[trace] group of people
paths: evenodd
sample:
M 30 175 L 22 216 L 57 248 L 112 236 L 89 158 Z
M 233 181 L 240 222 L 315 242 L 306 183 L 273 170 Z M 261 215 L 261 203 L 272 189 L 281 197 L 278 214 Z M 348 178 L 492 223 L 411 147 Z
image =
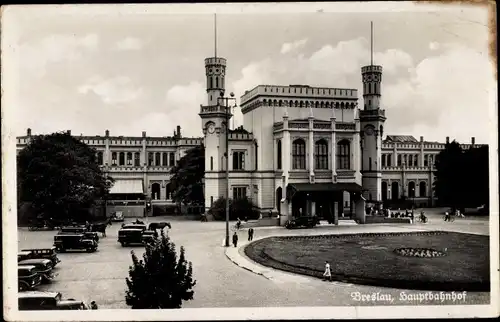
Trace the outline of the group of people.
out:
M 236 247 L 237 247 L 238 241 L 238 235 L 236 231 L 235 231 L 232 237 L 233 246 Z M 254 236 L 254 230 L 253 228 L 249 228 L 248 231 L 248 241 L 252 241 Z

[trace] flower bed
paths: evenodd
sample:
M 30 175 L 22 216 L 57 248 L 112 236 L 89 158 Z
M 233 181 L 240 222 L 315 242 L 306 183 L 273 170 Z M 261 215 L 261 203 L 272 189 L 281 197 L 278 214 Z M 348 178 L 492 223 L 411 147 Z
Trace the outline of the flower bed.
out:
M 489 291 L 490 278 L 489 269 L 489 237 L 476 235 L 437 231 L 435 232 L 351 234 L 347 235 L 296 236 L 273 237 L 262 239 L 248 245 L 245 249 L 245 254 L 254 261 L 266 266 L 300 274 L 321 277 L 327 260 L 331 265 L 332 276 L 335 280 L 353 283 L 408 289 L 451 291 Z M 426 254 L 419 257 L 415 254 Z

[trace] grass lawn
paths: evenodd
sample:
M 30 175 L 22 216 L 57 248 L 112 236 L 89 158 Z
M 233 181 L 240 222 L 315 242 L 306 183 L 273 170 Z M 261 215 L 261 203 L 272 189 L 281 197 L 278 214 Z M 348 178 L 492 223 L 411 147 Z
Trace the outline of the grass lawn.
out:
M 477 235 L 448 232 L 418 232 L 416 233 L 397 233 L 307 236 L 272 237 L 263 239 L 250 244 L 245 249 L 245 254 L 253 260 L 263 265 L 291 272 L 319 277 L 323 274 L 326 260 L 330 263 L 333 279 L 352 283 L 410 289 L 453 291 L 489 291 L 490 286 L 489 261 L 489 237 Z M 431 258 L 407 257 L 396 254 L 394 250 L 401 247 L 428 248 L 446 252 L 446 256 Z

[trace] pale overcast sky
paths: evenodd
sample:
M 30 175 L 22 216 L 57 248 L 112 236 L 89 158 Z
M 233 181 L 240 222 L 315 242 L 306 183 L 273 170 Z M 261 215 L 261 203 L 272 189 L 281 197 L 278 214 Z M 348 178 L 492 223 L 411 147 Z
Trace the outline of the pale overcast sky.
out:
M 374 21 L 374 62 L 383 66 L 382 105 L 386 112 L 386 134 L 424 136 L 426 140 L 444 141 L 447 135 L 465 143 L 474 135 L 477 142 L 489 143 L 491 111 L 496 97 L 496 83 L 488 53 L 487 9 L 460 6 L 425 7 L 409 3 L 400 8 L 410 8 L 404 12 L 389 11 L 388 4 L 378 3 L 345 5 L 320 3 L 314 6 L 258 7 L 188 5 L 171 7 L 167 5 L 133 6 L 78 6 L 12 7 L 3 14 L 2 35 L 4 108 L 15 109 L 14 118 L 9 121 L 16 135 L 24 135 L 29 126 L 35 134 L 71 129 L 73 134 L 102 135 L 109 128 L 111 135 L 140 136 L 143 130 L 150 136 L 169 136 L 177 125 L 181 125 L 185 136 L 202 136 L 198 106 L 206 103 L 204 58 L 214 55 L 213 12 L 218 11 L 218 55 L 227 58 L 227 92 L 234 91 L 238 98 L 247 90 L 259 84 L 306 84 L 314 86 L 361 88 L 360 68 L 370 62 L 370 21 Z M 237 113 L 236 125 L 241 124 L 241 113 Z

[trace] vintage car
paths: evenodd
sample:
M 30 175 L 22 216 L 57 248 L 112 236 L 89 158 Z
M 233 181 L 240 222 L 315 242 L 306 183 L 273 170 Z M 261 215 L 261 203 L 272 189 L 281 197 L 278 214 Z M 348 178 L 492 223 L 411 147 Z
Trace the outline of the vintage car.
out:
M 111 217 L 111 220 L 114 222 L 122 222 L 124 221 L 124 217 L 123 212 L 119 211 L 115 212 Z
M 293 219 L 289 220 L 285 223 L 285 228 L 290 229 L 303 227 L 310 228 L 315 227 L 318 223 L 319 222 L 316 216 L 303 216 L 301 217 L 297 217 Z
M 97 250 L 98 246 L 97 242 L 93 239 L 86 238 L 84 234 L 58 234 L 54 236 L 54 246 L 58 252 L 63 252 L 67 250 L 85 250 L 88 252 L 94 252 Z
M 32 253 L 29 251 L 21 250 L 23 251 L 18 252 L 18 262 L 23 260 L 32 258 Z
M 20 292 L 23 291 L 31 290 L 35 288 L 42 283 L 42 277 L 37 271 L 36 266 L 31 266 L 25 265 L 27 266 L 18 266 L 18 289 Z
M 61 228 L 58 234 L 84 234 L 85 238 L 94 240 L 99 243 L 99 237 L 97 232 L 94 232 L 88 231 L 86 227 L 82 226 L 68 226 L 66 227 L 61 227 Z
M 123 246 L 131 244 L 143 244 L 142 236 L 144 231 L 146 231 L 146 225 L 142 224 L 124 224 L 118 232 L 118 242 Z
M 56 275 L 53 272 L 53 265 L 51 260 L 49 259 L 43 259 L 39 258 L 37 259 L 31 258 L 33 259 L 28 259 L 18 262 L 18 267 L 25 266 L 35 266 L 35 270 L 40 274 L 42 278 L 42 282 L 49 282 L 53 280 Z
M 150 244 L 154 242 L 158 236 L 158 235 L 157 231 L 147 230 L 142 232 L 142 243 L 145 245 Z
M 31 258 L 37 258 L 50 259 L 52 262 L 53 267 L 55 267 L 59 262 L 60 264 L 60 260 L 57 256 L 56 250 L 55 246 L 50 248 L 38 249 L 24 249 L 20 252 L 18 254 L 18 260 L 19 260 Z M 26 256 L 28 257 L 23 257 L 23 255 L 30 253 Z M 20 259 L 20 254 L 22 258 L 23 259 Z
M 19 310 L 88 310 L 87 306 L 81 301 L 79 301 L 72 299 L 62 300 L 62 294 L 58 292 L 49 292 L 31 291 L 23 292 L 18 294 L 18 300 Z

